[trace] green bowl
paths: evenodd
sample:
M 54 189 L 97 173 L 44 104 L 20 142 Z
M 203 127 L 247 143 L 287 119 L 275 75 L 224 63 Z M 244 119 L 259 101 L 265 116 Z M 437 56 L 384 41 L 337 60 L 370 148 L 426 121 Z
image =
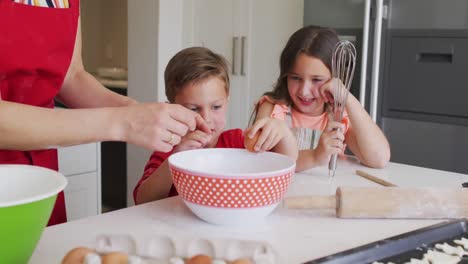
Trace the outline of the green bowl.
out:
M 58 193 L 64 189 L 67 183 L 66 178 L 61 174 L 55 171 L 41 167 L 26 165 L 0 165 L 0 263 L 27 263 L 33 252 L 49 219 Z

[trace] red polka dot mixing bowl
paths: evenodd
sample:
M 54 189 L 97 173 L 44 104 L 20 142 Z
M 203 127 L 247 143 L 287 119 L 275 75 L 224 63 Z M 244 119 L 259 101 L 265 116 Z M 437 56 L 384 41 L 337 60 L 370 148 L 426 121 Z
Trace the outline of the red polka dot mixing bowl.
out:
M 243 149 L 230 149 L 214 148 L 212 149 L 200 149 L 181 152 L 171 155 L 168 161 L 175 187 L 185 203 L 197 216 L 208 222 L 216 224 L 236 224 L 249 223 L 260 220 L 272 212 L 282 199 L 287 190 L 295 169 L 295 161 L 287 156 L 271 152 L 253 153 Z

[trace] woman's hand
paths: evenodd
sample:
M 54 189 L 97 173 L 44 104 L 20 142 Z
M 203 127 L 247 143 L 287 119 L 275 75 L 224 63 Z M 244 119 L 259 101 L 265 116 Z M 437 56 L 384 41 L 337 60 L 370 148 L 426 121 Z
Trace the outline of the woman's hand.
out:
M 260 133 L 257 141 L 254 147 L 254 151 L 261 152 L 270 150 L 276 146 L 283 138 L 290 134 L 290 130 L 284 121 L 273 118 L 268 117 L 264 117 L 256 121 L 250 128 L 246 129 L 245 134 L 246 137 L 253 138 L 257 132 Z
M 212 135 L 201 131 L 200 130 L 196 130 L 194 131 L 189 133 L 181 139 L 180 143 L 174 147 L 174 153 L 183 151 L 187 150 L 205 148 L 210 142 L 212 138 Z
M 199 130 L 207 133 L 211 133 L 209 127 L 200 115 L 180 105 L 175 104 L 157 103 L 147 103 L 145 104 L 137 104 L 125 107 L 120 107 L 114 116 L 122 121 L 118 127 L 117 132 L 117 137 L 121 140 L 153 150 L 164 152 L 169 152 L 176 145 L 180 143 L 182 138 L 190 131 Z
M 345 137 L 343 132 L 345 128 L 345 125 L 339 122 L 329 121 L 324 131 L 321 136 L 317 147 L 315 150 L 315 159 L 318 165 L 324 165 L 328 163 L 332 154 L 339 154 L 343 152 L 346 146 L 344 142 Z

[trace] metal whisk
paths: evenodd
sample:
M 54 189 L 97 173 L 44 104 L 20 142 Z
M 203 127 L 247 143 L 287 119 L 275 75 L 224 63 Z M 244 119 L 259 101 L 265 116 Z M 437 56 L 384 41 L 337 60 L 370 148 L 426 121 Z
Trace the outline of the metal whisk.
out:
M 336 121 L 341 122 L 347 99 L 354 74 L 356 63 L 356 50 L 354 46 L 350 41 L 344 40 L 336 44 L 332 58 L 332 88 L 334 100 L 333 107 L 333 120 Z M 337 163 L 337 156 L 335 153 L 331 158 L 329 164 L 329 174 L 332 178 L 335 174 Z

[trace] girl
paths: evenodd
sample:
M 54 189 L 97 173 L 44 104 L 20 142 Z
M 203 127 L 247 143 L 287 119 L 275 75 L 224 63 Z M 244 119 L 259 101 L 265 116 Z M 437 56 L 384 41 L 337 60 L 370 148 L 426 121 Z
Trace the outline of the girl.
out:
M 145 167 L 143 176 L 134 190 L 135 203 L 138 204 L 177 195 L 168 166 L 167 158 L 173 153 L 192 149 L 205 148 L 244 148 L 244 135 L 241 129 L 224 130 L 229 97 L 229 78 L 227 65 L 224 58 L 206 48 L 194 47 L 182 50 L 169 61 L 165 71 L 165 78 L 166 96 L 171 103 L 179 104 L 201 115 L 210 128 L 210 133 L 199 130 L 194 131 L 181 138 L 177 137 L 176 141 L 179 142 L 170 153 L 154 152 Z M 258 151 L 271 150 L 289 156 L 295 160 L 298 152 L 295 137 L 285 123 L 268 118 L 264 118 L 255 123 L 252 129 L 260 130 L 259 137 L 264 143 L 262 147 L 254 150 Z
M 273 91 L 265 93 L 258 103 L 256 111 L 256 120 L 268 117 L 284 120 L 295 132 L 300 150 L 297 162 L 296 171 L 301 171 L 317 166 L 328 164 L 332 154 L 342 153 L 347 146 L 360 160 L 364 164 L 370 167 L 383 168 L 390 159 L 390 150 L 388 142 L 379 127 L 375 124 L 356 98 L 350 93 L 347 98 L 343 122 L 335 122 L 330 119 L 331 108 L 329 103 L 333 103 L 333 93 L 331 85 L 331 60 L 334 48 L 339 41 L 337 34 L 334 30 L 315 26 L 308 26 L 297 31 L 291 36 L 282 52 L 280 59 L 280 73 Z M 261 148 L 263 142 L 259 139 L 256 144 Z M 249 132 L 253 134 L 257 131 L 253 129 Z

